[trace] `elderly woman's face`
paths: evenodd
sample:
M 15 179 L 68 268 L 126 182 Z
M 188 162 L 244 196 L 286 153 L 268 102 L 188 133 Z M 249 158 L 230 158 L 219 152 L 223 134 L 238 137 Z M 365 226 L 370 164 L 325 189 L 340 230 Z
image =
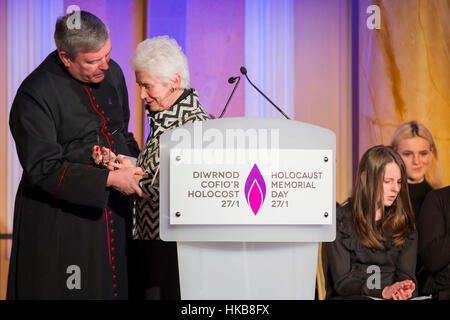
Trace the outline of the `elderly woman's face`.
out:
M 156 112 L 165 110 L 171 107 L 176 100 L 176 98 L 171 90 L 171 86 L 158 81 L 152 78 L 148 73 L 143 71 L 135 72 L 136 77 L 136 81 L 140 88 L 140 97 L 150 106 L 150 110 Z

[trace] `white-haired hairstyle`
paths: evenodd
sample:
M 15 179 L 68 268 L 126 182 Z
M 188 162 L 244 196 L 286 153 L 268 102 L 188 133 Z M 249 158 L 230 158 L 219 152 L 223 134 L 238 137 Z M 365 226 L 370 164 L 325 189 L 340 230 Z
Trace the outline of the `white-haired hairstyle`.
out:
M 180 88 L 185 89 L 190 89 L 190 78 L 188 65 L 186 56 L 183 54 L 182 49 L 177 43 L 175 39 L 172 39 L 167 36 L 159 36 L 153 38 L 147 39 L 138 44 L 136 51 L 131 61 L 134 71 L 138 72 L 142 71 L 147 73 L 154 79 L 163 83 L 168 84 L 176 78 L 177 74 L 180 75 L 181 81 Z

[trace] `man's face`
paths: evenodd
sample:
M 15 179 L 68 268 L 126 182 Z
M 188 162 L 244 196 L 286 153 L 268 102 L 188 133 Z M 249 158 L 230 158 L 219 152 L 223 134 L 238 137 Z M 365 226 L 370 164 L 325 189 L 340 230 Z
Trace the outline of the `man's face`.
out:
M 71 75 L 75 78 L 85 83 L 100 83 L 105 78 L 105 71 L 109 68 L 108 64 L 110 59 L 111 45 L 110 39 L 108 38 L 103 47 L 94 52 L 79 52 L 74 60 L 70 59 L 64 51 L 59 51 L 59 56 Z

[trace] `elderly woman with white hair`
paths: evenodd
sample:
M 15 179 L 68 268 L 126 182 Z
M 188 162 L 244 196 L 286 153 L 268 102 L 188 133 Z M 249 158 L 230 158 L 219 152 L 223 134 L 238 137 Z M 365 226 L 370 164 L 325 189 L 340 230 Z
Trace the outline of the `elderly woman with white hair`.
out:
M 138 177 L 140 186 L 148 197 L 136 199 L 134 207 L 133 228 L 133 239 L 150 241 L 136 241 L 136 258 L 135 273 L 131 276 L 137 278 L 136 285 L 140 287 L 138 296 L 143 295 L 147 299 L 180 299 L 176 243 L 166 242 L 161 241 L 159 235 L 159 139 L 161 134 L 167 131 L 192 122 L 206 120 L 212 117 L 201 107 L 196 90 L 190 88 L 190 78 L 187 60 L 180 47 L 175 40 L 165 36 L 159 36 L 144 41 L 139 44 L 131 61 L 136 77 L 136 81 L 140 89 L 140 97 L 146 102 L 145 106 L 151 131 L 144 147 L 137 161 L 137 165 L 143 169 L 144 173 L 143 177 Z M 117 157 L 113 154 L 107 159 L 103 159 L 101 153 L 97 153 L 93 155 L 97 162 L 110 160 L 104 164 L 111 170 L 125 166 L 133 166 L 129 160 Z

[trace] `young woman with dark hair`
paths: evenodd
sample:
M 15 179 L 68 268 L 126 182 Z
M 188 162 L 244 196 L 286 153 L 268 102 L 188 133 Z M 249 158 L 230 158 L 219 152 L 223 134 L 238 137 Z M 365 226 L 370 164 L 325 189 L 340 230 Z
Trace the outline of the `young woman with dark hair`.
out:
M 335 241 L 327 244 L 328 270 L 327 298 L 338 298 L 357 299 L 369 296 L 387 299 L 406 300 L 416 295 L 415 267 L 418 241 L 414 215 L 408 194 L 406 168 L 401 158 L 391 147 L 379 145 L 371 148 L 363 155 L 359 165 L 357 179 L 351 198 L 345 205 L 337 209 L 336 225 L 337 229 Z

